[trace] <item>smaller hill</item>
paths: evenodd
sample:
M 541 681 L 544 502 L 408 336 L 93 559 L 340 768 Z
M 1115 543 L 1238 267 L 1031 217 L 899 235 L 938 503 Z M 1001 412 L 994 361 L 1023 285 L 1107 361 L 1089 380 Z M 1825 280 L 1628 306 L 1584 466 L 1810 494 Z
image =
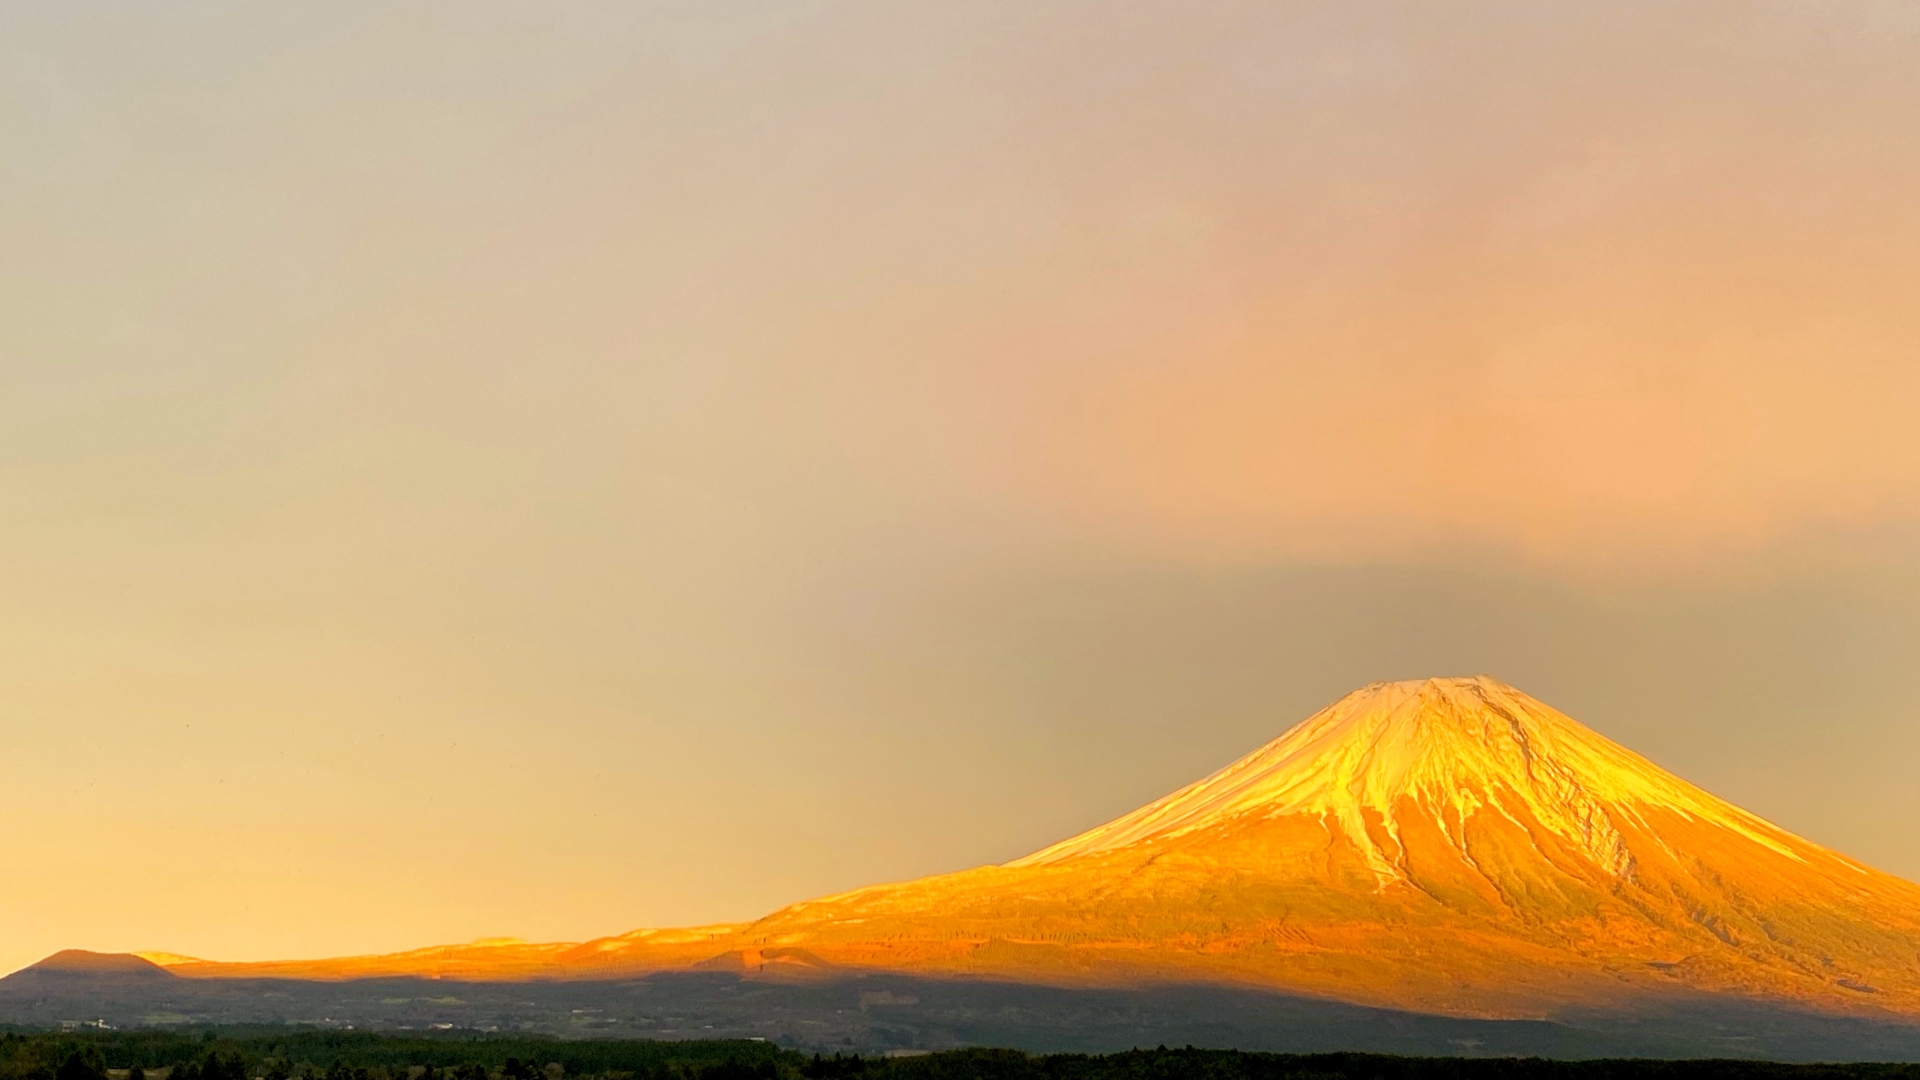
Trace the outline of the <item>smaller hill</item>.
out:
M 55 953 L 7 977 L 9 979 L 34 975 L 68 975 L 173 978 L 165 969 L 139 956 L 128 953 L 104 953 L 78 949 L 67 949 Z

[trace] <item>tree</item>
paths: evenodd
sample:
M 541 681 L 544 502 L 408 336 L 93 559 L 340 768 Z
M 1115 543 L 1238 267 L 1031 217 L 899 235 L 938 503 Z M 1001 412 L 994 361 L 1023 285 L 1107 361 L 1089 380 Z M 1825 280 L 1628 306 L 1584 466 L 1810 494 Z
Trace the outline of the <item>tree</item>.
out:
M 196 1080 L 248 1080 L 245 1060 L 237 1053 L 223 1054 L 217 1051 L 209 1053 L 198 1068 Z
M 56 1080 L 106 1080 L 104 1072 L 85 1060 L 79 1052 L 73 1052 L 56 1072 Z

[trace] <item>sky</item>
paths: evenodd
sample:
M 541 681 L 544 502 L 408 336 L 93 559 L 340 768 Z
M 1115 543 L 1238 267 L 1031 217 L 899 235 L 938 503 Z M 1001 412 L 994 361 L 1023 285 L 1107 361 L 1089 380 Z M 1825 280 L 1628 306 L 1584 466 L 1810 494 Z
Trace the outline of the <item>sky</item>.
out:
M 496 935 L 555 941 L 749 917 L 818 894 L 1019 857 L 1198 778 L 1370 680 L 1491 672 L 1718 795 L 1881 869 L 1920 880 L 1920 6 L 1890 2 L 1080 2 L 252 4 L 14 0 L 0 20 L 0 970 L 69 946 L 250 960 L 385 951 Z

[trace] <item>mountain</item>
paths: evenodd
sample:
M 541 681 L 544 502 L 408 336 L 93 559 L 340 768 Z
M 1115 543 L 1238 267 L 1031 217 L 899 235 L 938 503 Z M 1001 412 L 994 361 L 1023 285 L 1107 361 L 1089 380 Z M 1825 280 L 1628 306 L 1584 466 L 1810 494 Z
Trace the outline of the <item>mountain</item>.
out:
M 1640 1013 L 1704 1002 L 1752 1003 L 1855 1018 L 1920 1021 L 1920 887 L 1869 868 L 1717 799 L 1512 687 L 1482 676 L 1373 684 L 1341 699 L 1242 759 L 1135 812 L 1007 864 L 869 888 L 792 905 L 749 924 L 641 932 L 577 944 L 477 943 L 388 956 L 264 964 L 223 964 L 148 953 L 176 976 L 335 979 L 409 975 L 471 979 L 596 979 L 707 970 L 793 983 L 881 973 L 1067 988 L 1213 986 L 1456 1018 L 1540 1019 L 1596 1010 Z
M 1570 1006 L 1613 1006 L 1675 991 L 1775 998 L 1841 1011 L 1920 1013 L 1920 888 L 1853 862 L 1699 790 L 1521 692 L 1489 678 L 1375 684 L 1355 692 L 1221 771 L 1121 818 L 1006 865 L 850 893 L 781 910 L 742 931 L 753 943 L 804 948 L 832 963 L 1030 978 L 1044 982 L 1170 980 L 1249 984 L 1372 1005 L 1474 1016 L 1542 1016 Z
M 170 979 L 174 977 L 163 967 L 139 955 L 123 953 L 102 953 L 78 949 L 67 949 L 53 954 L 18 972 L 14 975 L 98 977 L 113 976 L 139 979 Z

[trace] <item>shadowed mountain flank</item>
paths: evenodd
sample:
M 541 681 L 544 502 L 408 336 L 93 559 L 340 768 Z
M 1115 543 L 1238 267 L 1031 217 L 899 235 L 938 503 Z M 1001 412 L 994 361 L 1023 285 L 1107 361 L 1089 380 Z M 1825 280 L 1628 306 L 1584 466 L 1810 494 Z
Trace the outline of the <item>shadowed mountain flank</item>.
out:
M 211 1024 L 282 1025 L 371 1032 L 517 1033 L 592 1038 L 701 1039 L 756 1038 L 811 1052 L 861 1052 L 999 1045 L 1033 1051 L 1107 1052 L 1159 1044 L 1299 1052 L 1354 1050 L 1413 1055 L 1920 1061 L 1920 1027 L 1705 999 L 1669 1000 L 1638 1012 L 1575 1014 L 1544 1020 L 1471 1019 L 1364 1007 L 1241 988 L 1185 985 L 1123 989 L 867 974 L 794 982 L 698 970 L 623 980 L 468 981 L 397 978 L 328 981 L 276 979 L 64 980 L 54 986 L 16 975 L 0 980 L 0 1014 L 9 1023 L 43 1025 L 98 1021 L 114 1027 L 199 1027 Z

